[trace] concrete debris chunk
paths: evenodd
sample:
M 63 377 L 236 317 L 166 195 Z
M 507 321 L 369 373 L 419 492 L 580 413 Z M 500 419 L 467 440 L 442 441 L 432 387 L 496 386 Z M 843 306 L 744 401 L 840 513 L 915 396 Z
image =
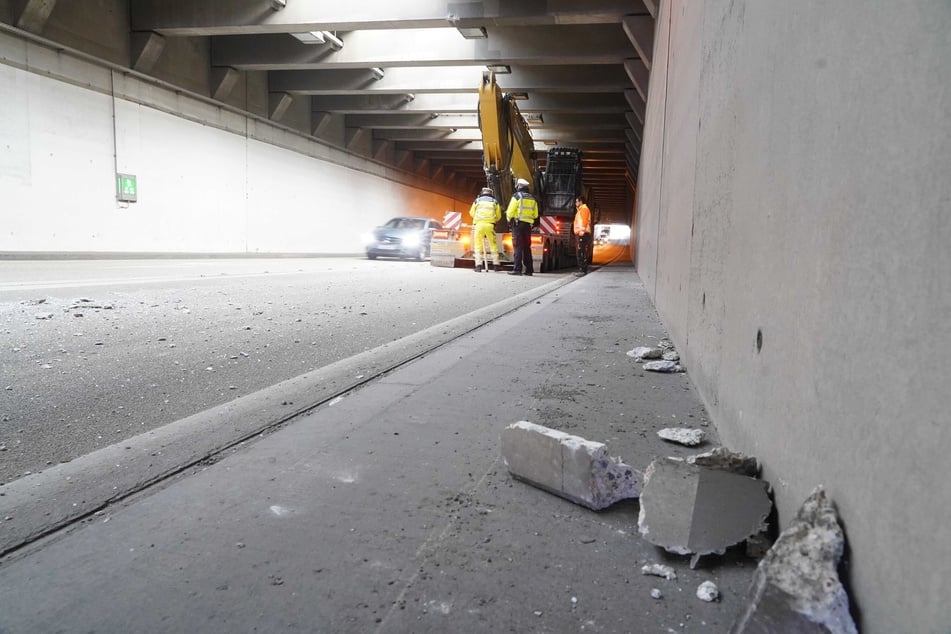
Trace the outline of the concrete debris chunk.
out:
M 714 469 L 718 469 L 752 477 L 758 477 L 761 469 L 757 459 L 721 446 L 704 453 L 686 457 L 686 463 Z
M 594 510 L 603 509 L 621 500 L 638 497 L 643 476 L 641 472 L 608 456 L 606 445 L 525 421 L 519 421 L 505 428 L 501 435 L 502 454 L 508 469 L 514 477 Z
M 696 446 L 701 444 L 705 438 L 705 433 L 702 429 L 672 428 L 665 428 L 657 432 L 658 436 L 665 440 L 682 444 L 688 446 Z
M 707 468 L 668 458 L 661 458 L 652 462 L 645 472 L 638 521 L 639 532 L 645 539 L 674 553 L 695 555 L 690 565 L 694 566 L 701 555 L 716 553 L 723 554 L 727 548 L 742 541 L 766 528 L 766 521 L 772 506 L 766 482 L 727 471 Z
M 40 320 L 48 320 L 54 317 L 54 312 L 42 312 L 35 314 L 35 319 Z
M 680 356 L 678 352 L 674 351 L 667 351 L 669 352 L 664 352 L 661 358 L 668 361 L 678 362 L 680 360 Z
M 712 602 L 717 600 L 719 596 L 719 590 L 715 583 L 709 580 L 701 583 L 698 587 L 695 595 L 700 599 L 707 602 Z
M 676 373 L 683 372 L 683 368 L 676 362 L 664 360 L 658 361 L 650 361 L 643 364 L 643 369 L 648 371 L 664 373 Z
M 652 588 L 650 593 L 652 598 L 656 600 L 662 599 L 663 595 L 660 590 L 656 588 Z
M 665 338 L 658 343 L 658 347 L 665 351 L 671 351 L 675 349 L 674 344 L 670 340 Z
M 837 568 L 844 549 L 844 536 L 832 504 L 821 485 L 813 491 L 798 512 L 796 517 L 780 536 L 758 565 L 748 596 L 748 604 L 731 629 L 732 634 L 751 634 L 755 632 L 811 632 L 835 634 L 857 634 L 857 628 L 849 612 L 849 599 L 838 577 Z
M 649 575 L 662 577 L 668 580 L 677 580 L 677 575 L 673 568 L 669 566 L 655 563 L 642 566 L 641 571 L 642 575 Z
M 645 347 L 639 346 L 627 352 L 626 355 L 634 358 L 638 361 L 646 359 L 660 359 L 663 354 L 663 350 L 656 347 Z

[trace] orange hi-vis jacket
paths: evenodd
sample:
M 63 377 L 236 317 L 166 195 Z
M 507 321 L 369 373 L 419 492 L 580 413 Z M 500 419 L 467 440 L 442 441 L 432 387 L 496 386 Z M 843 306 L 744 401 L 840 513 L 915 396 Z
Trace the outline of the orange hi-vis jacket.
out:
M 592 232 L 591 225 L 591 213 L 589 207 L 584 203 L 583 203 L 577 207 L 577 211 L 574 220 L 574 233 L 579 236 L 590 233 Z

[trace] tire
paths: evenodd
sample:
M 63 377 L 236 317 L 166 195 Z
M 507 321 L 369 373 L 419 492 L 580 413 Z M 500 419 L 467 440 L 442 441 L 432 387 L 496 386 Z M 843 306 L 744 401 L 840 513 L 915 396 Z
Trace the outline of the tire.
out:
M 374 260 L 378 257 L 375 254 L 371 253 L 367 253 L 367 258 L 370 260 Z

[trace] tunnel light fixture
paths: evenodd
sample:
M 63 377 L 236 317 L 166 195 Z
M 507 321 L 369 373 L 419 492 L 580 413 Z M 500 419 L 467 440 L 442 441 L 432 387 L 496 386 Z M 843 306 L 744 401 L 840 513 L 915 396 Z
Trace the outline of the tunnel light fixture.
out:
M 371 73 L 375 80 L 379 80 L 383 78 L 385 74 L 384 70 L 378 67 L 370 68 Z
M 277 11 L 286 8 L 286 0 L 270 0 L 270 5 L 273 10 Z
M 319 31 L 309 31 L 311 32 L 291 33 L 291 35 L 303 43 L 308 44 L 321 44 L 325 43 L 325 39 L 323 33 Z
M 344 45 L 344 42 L 334 34 L 328 31 L 321 31 L 322 34 L 327 43 L 329 43 L 333 50 L 338 51 L 342 49 Z
M 539 112 L 534 112 L 530 113 L 522 113 L 527 122 L 534 123 L 544 123 L 543 114 Z
M 487 38 L 487 33 L 484 27 L 457 27 L 457 29 L 464 39 L 482 39 Z
M 528 93 L 523 91 L 515 92 L 508 93 L 510 99 L 517 100 L 526 100 L 529 98 Z
M 509 65 L 499 64 L 490 64 L 485 67 L 490 71 L 496 74 L 511 74 L 511 69 Z

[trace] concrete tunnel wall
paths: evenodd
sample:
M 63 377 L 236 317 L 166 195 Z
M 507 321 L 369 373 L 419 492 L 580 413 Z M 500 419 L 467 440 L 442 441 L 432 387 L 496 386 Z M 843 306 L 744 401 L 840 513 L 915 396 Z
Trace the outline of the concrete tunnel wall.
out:
M 780 527 L 786 526 L 815 485 L 824 485 L 838 508 L 849 546 L 843 573 L 861 632 L 947 632 L 951 622 L 947 585 L 951 559 L 951 487 L 946 476 L 951 436 L 946 398 L 951 381 L 951 131 L 951 10 L 946 2 L 871 3 L 859 1 L 790 3 L 743 0 L 673 0 L 660 4 L 638 187 L 637 268 L 674 340 L 726 446 L 758 457 L 775 491 Z
M 468 209 L 468 203 L 423 187 L 417 179 L 374 162 L 322 144 L 290 130 L 116 70 L 0 32 L 0 94 L 4 94 L 0 131 L 0 252 L 191 253 L 274 253 L 353 254 L 362 252 L 361 233 L 395 215 L 424 215 L 441 219 L 445 211 Z M 115 172 L 136 175 L 138 202 L 120 204 L 116 199 Z

